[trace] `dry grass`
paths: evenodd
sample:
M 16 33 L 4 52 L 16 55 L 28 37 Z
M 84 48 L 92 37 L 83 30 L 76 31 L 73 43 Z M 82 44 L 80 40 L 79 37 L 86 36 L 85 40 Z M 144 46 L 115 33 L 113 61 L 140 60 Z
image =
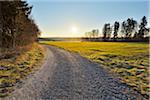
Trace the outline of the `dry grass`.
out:
M 37 44 L 33 44 L 31 45 L 24 50 L 20 51 L 20 54 L 11 56 L 11 57 L 3 59 L 0 60 L 0 97 L 2 97 L 6 96 L 11 92 L 15 89 L 14 88 L 15 84 L 19 82 L 23 79 L 35 69 L 36 65 L 40 63 L 38 62 L 42 60 L 40 59 L 42 59 L 44 55 L 43 54 L 43 48 Z

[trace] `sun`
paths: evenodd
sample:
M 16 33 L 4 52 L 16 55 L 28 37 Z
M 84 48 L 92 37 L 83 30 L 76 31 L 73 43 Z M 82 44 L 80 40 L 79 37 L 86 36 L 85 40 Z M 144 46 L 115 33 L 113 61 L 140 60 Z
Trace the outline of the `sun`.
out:
M 77 33 L 78 32 L 78 28 L 76 26 L 72 26 L 71 29 L 72 34 L 73 33 Z

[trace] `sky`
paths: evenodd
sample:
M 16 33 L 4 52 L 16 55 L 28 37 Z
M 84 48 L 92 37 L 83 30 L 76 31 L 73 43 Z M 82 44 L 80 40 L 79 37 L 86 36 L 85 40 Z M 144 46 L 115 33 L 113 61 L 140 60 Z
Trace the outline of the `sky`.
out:
M 150 13 L 149 15 L 150 10 L 149 5 L 150 5 L 150 1 L 148 0 L 27 0 L 27 2 L 31 5 L 33 5 L 32 13 L 32 17 L 38 25 L 40 30 L 41 30 L 41 37 L 79 37 L 84 36 L 84 33 L 90 31 L 94 29 L 99 29 L 100 33 L 102 32 L 103 25 L 106 23 L 110 23 L 112 26 L 115 21 L 119 21 L 120 23 L 128 18 L 132 18 L 140 22 L 140 19 L 144 16 L 146 16 L 149 20 L 150 22 Z

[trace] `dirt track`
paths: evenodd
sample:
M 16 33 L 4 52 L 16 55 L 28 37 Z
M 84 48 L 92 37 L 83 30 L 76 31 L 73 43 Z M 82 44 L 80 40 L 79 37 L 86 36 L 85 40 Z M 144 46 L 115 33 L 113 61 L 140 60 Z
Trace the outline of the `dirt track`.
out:
M 142 100 L 142 96 L 141 96 L 137 93 L 131 90 L 127 85 L 120 83 L 118 79 L 114 78 L 103 69 L 96 63 L 94 63 L 82 57 L 77 54 L 70 53 L 64 50 L 59 49 L 55 47 L 49 46 L 45 46 L 48 48 L 46 58 L 43 65 L 39 71 L 35 72 L 35 74 L 31 76 L 25 82 L 22 86 L 22 87 L 17 89 L 13 92 L 11 96 L 3 99 L 6 100 L 138 100 Z

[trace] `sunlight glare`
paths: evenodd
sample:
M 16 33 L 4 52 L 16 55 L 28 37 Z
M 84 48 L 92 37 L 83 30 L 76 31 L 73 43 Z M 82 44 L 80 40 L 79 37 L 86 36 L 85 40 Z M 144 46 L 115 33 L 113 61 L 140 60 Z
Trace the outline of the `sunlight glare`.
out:
M 73 33 L 77 33 L 78 32 L 78 28 L 75 26 L 74 25 L 71 29 L 72 34 Z

